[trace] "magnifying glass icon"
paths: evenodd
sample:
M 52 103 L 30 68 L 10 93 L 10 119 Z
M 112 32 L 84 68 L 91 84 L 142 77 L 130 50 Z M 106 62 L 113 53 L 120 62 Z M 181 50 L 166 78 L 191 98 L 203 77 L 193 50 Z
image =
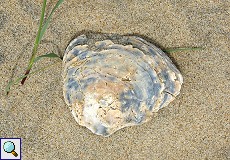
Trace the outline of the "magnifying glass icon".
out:
M 15 151 L 15 146 L 13 142 L 9 141 L 8 141 L 3 144 L 3 148 L 5 152 L 13 154 L 16 158 L 18 155 Z

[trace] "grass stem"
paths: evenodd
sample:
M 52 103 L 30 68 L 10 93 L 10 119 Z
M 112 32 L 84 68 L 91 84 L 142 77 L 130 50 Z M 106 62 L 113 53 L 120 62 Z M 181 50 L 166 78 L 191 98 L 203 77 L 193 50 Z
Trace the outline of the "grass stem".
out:
M 33 49 L 32 54 L 30 59 L 29 64 L 25 73 L 25 75 L 27 75 L 29 74 L 34 62 L 34 61 L 37 51 L 40 41 L 40 36 L 41 32 L 44 19 L 45 13 L 46 4 L 47 0 L 43 0 L 42 13 L 41 11 L 40 22 L 38 32 L 36 38 Z M 24 84 L 27 77 L 28 76 L 26 76 L 22 79 L 21 83 L 22 85 Z
M 187 48 L 171 48 L 163 50 L 165 52 L 171 53 L 172 52 L 186 51 L 197 50 L 201 50 L 204 48 L 198 47 L 189 47 Z
M 8 96 L 10 89 L 10 87 L 13 85 L 19 84 L 17 83 L 19 82 L 26 77 L 31 76 L 29 75 L 34 75 L 35 74 L 43 71 L 49 68 L 58 64 L 60 64 L 60 62 L 55 63 L 44 67 L 43 67 L 32 72 L 19 77 L 15 80 L 11 80 L 6 87 L 6 93 Z

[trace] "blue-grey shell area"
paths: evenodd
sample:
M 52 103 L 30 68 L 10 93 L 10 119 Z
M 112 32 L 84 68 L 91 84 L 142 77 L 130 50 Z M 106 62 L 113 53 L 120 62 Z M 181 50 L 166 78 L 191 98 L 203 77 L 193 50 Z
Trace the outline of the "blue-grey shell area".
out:
M 123 36 L 111 34 L 86 34 L 79 36 L 70 43 L 66 50 L 63 61 L 64 70 L 63 74 L 64 82 L 64 96 L 66 103 L 70 106 L 72 113 L 76 120 L 80 125 L 85 126 L 94 133 L 100 135 L 107 136 L 124 127 L 128 126 L 141 124 L 151 119 L 153 113 L 166 106 L 179 94 L 183 80 L 181 74 L 164 52 L 152 44 L 136 36 Z

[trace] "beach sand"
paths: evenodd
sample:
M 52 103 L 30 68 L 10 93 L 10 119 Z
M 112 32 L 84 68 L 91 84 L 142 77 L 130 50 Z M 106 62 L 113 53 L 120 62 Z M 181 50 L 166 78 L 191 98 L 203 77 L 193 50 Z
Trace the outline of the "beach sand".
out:
M 39 48 L 38 55 L 51 52 L 63 54 L 68 43 L 82 30 L 89 30 L 95 32 L 142 35 L 161 48 L 190 47 L 203 47 L 205 50 L 195 51 L 185 51 L 168 54 L 184 76 L 184 82 L 180 95 L 167 107 L 154 114 L 151 121 L 142 125 L 124 128 L 107 138 L 92 134 L 89 130 L 77 124 L 63 98 L 62 87 L 62 62 L 57 59 L 45 59 L 36 64 L 32 70 L 57 62 L 55 66 L 34 76 L 29 77 L 24 86 L 17 85 L 13 87 L 7 98 L 3 90 L 11 78 L 19 76 L 24 73 L 30 57 L 38 27 L 42 0 L 0 0 L 0 7 L 0 90 L 0 137 L 22 137 L 22 159 L 49 160 L 63 159 L 70 160 L 75 159 L 84 160 L 88 159 L 103 160 L 164 160 L 168 159 L 199 160 L 225 160 L 230 159 L 230 24 L 230 4 L 228 0 L 217 1 L 205 0 L 169 0 L 165 1 L 157 0 L 78 0 L 69 0 L 64 2 L 55 14 Z M 48 12 L 50 12 L 56 1 L 48 1 Z

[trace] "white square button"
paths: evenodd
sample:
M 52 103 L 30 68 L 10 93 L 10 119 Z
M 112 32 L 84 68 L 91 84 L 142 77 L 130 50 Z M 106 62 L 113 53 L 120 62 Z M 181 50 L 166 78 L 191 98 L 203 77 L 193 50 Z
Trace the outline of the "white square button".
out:
M 0 148 L 1 146 L 0 155 L 0 160 L 21 160 L 21 138 L 0 138 Z

